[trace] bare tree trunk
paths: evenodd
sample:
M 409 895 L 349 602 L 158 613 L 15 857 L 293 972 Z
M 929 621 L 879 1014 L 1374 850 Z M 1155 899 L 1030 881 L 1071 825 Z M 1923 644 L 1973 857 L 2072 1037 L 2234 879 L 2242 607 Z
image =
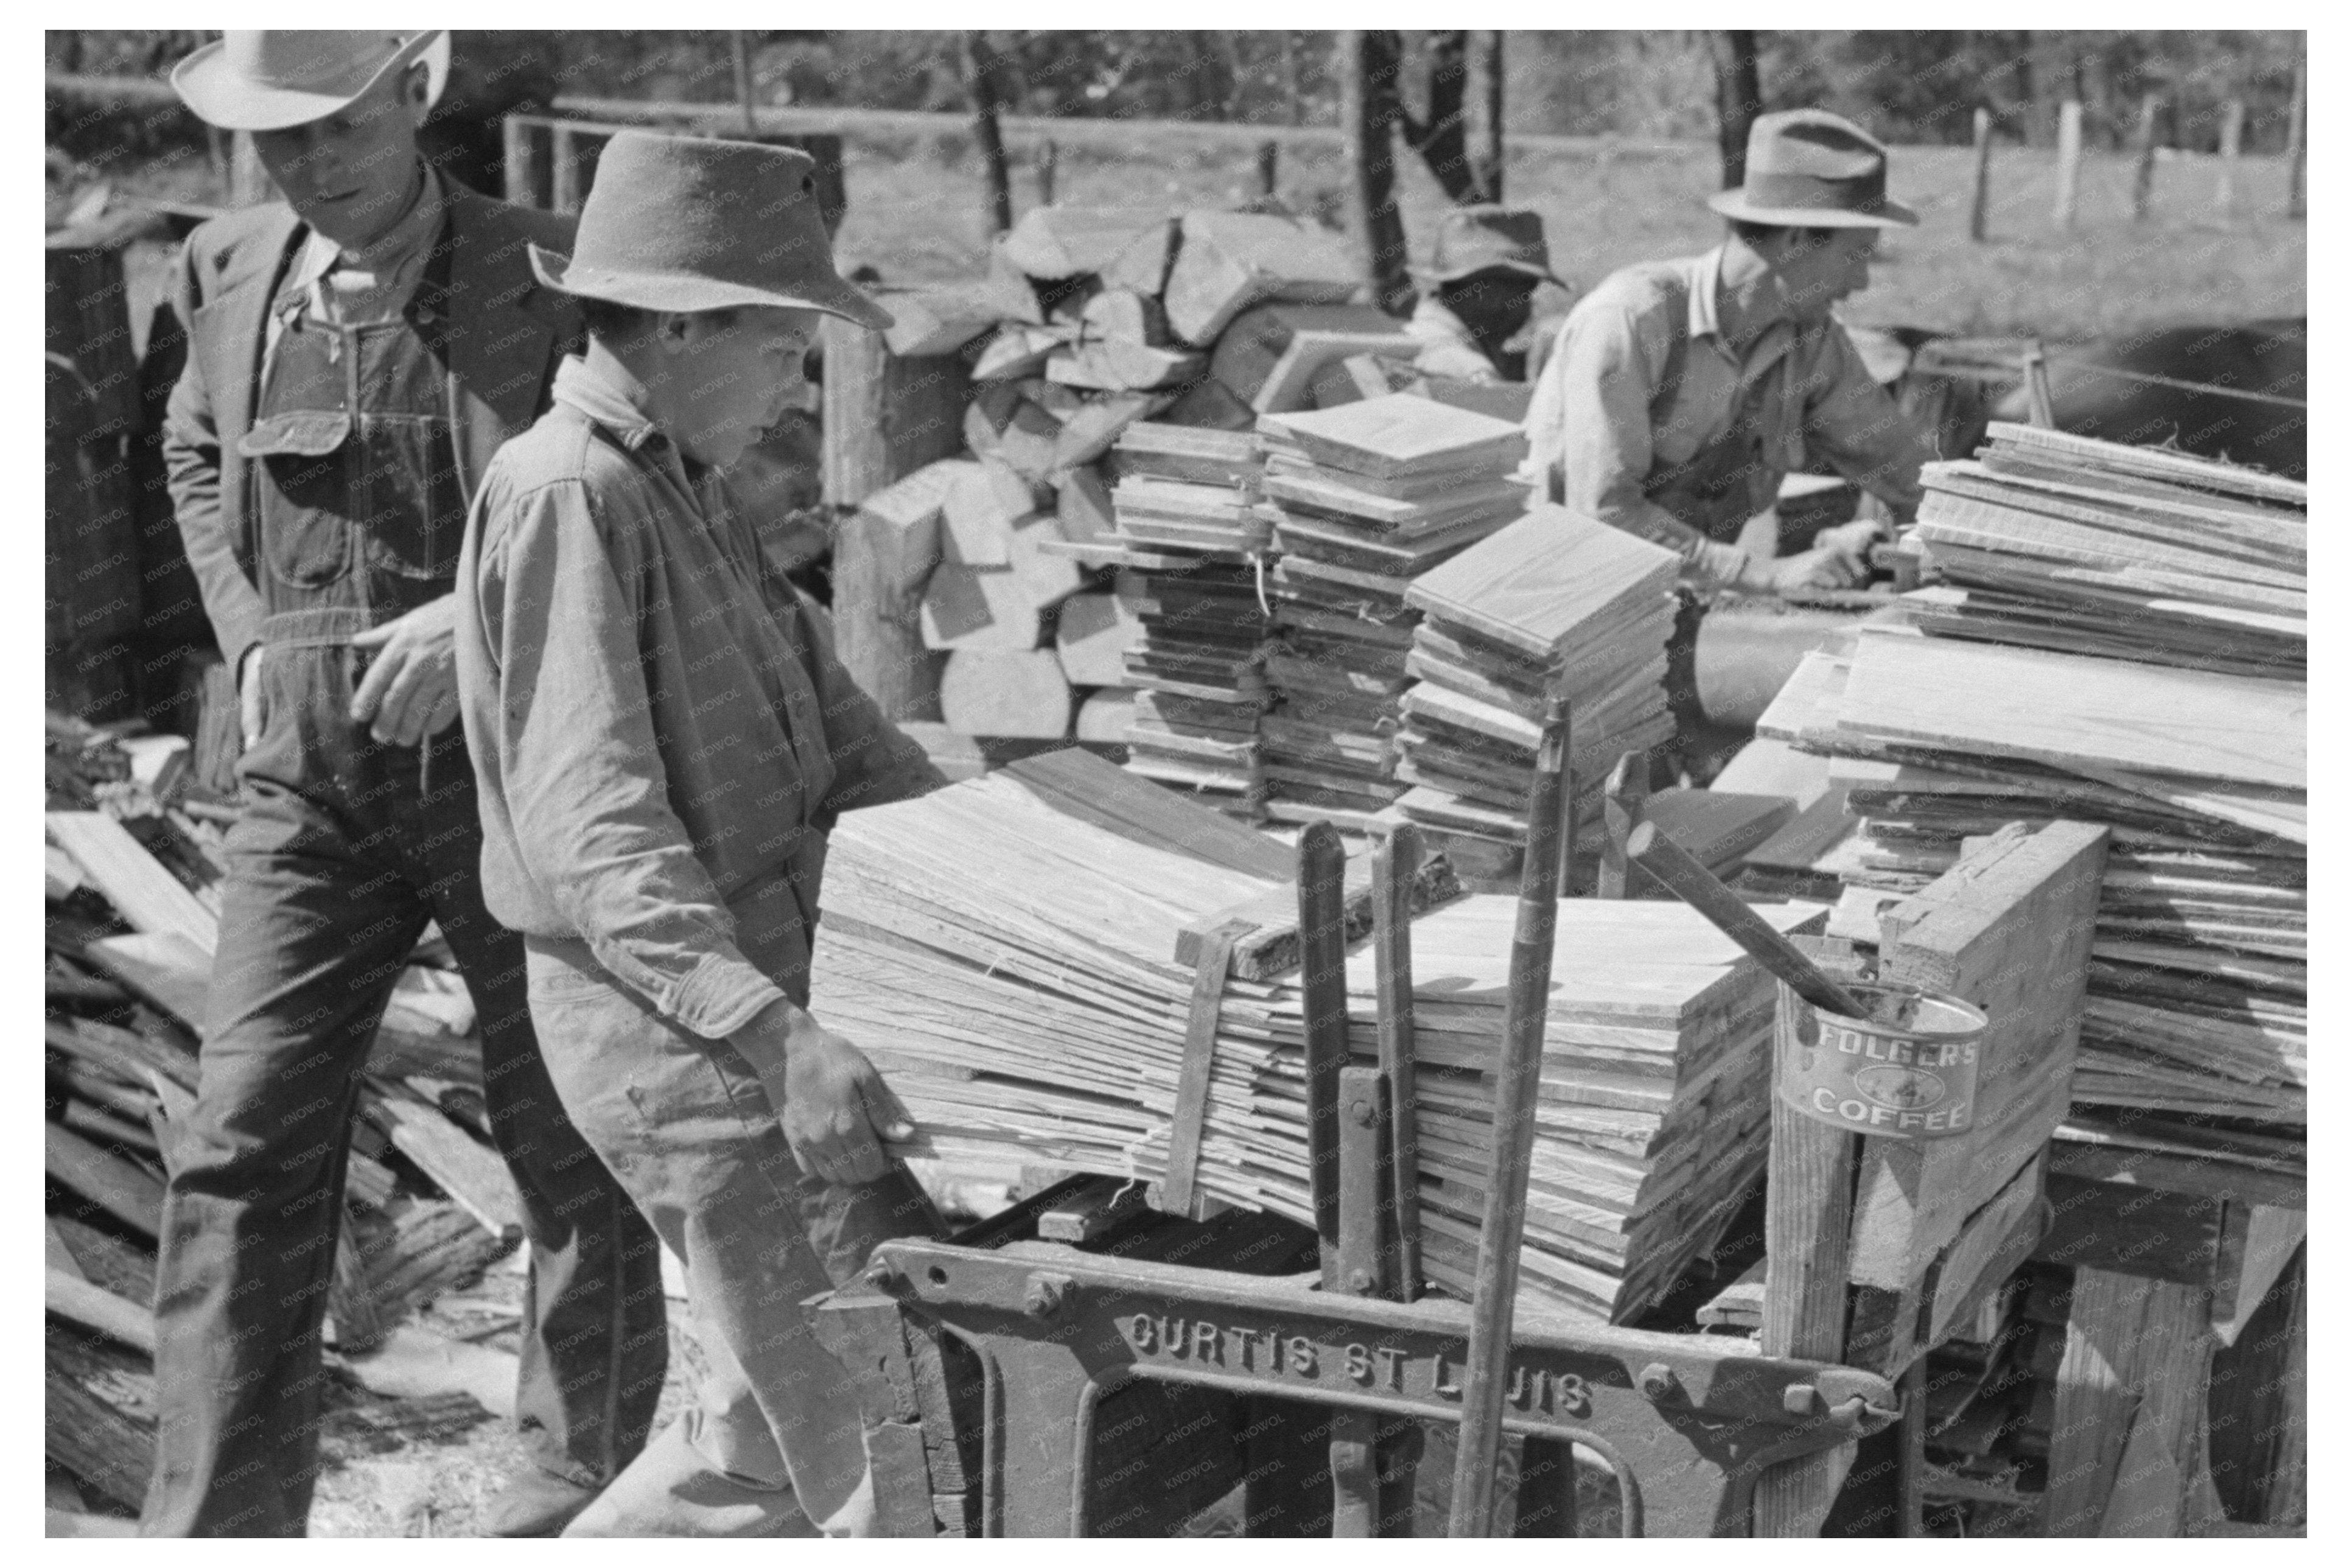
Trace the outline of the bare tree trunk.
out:
M 975 136 L 982 157 L 989 191 L 992 233 L 1003 233 L 1011 228 L 1013 221 L 1010 174 L 1000 125 L 997 58 L 983 31 L 974 30 L 965 33 L 964 50 L 968 81 L 974 112 Z
M 1375 300 L 1382 309 L 1401 315 L 1413 294 L 1406 275 L 1403 228 L 1393 197 L 1393 155 L 1390 126 L 1395 113 L 1394 82 L 1397 64 L 1394 34 L 1348 29 L 1338 34 L 1338 64 L 1341 92 L 1341 125 L 1349 173 L 1348 203 L 1349 224 L 1367 280 L 1372 284 Z
M 1465 204 L 1484 199 L 1469 163 L 1465 109 L 1468 83 L 1468 32 L 1456 30 L 1431 33 L 1426 46 L 1428 61 L 1428 112 L 1426 121 L 1415 121 L 1406 109 L 1393 72 L 1386 82 L 1408 144 L 1418 152 L 1452 202 Z
M 1744 181 L 1746 150 L 1750 126 L 1762 109 L 1756 36 L 1752 30 L 1720 30 L 1708 33 L 1715 69 L 1718 121 L 1718 142 L 1724 189 L 1740 185 Z
M 1471 174 L 1475 200 L 1498 204 L 1503 201 L 1505 151 L 1504 140 L 1505 32 L 1496 28 L 1476 36 L 1471 57 L 1470 106 L 1472 136 Z

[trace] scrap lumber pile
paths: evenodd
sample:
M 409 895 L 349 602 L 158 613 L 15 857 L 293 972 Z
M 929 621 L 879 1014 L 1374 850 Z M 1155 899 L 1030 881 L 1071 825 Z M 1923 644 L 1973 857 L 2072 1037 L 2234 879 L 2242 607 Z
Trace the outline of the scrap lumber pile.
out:
M 1546 502 L 1410 585 L 1405 602 L 1421 615 L 1406 668 L 1417 682 L 1403 694 L 1401 779 L 1412 786 L 1399 802 L 1404 815 L 1435 832 L 1511 850 L 1526 842 L 1525 809 L 1544 702 L 1554 692 L 1570 700 L 1573 823 L 1589 837 L 1600 826 L 1602 785 L 1622 754 L 1656 745 L 1673 734 L 1664 686 L 1676 562 L 1669 551 Z
M 1264 662 L 1268 624 L 1254 566 L 1271 532 L 1258 490 L 1264 461 L 1250 433 L 1143 422 L 1128 427 L 1112 451 L 1113 504 L 1122 556 L 1116 597 L 1136 629 L 1123 654 L 1126 680 L 1135 689 L 1125 739 L 1130 770 L 1248 820 L 1257 820 L 1263 806 L 1259 730 L 1267 698 Z
M 814 1009 L 867 1049 L 918 1120 L 919 1152 L 974 1172 L 1034 1164 L 1153 1179 L 1164 1175 L 1195 977 L 1192 965 L 1210 931 L 1236 917 L 1256 922 L 1236 944 L 1218 1007 L 1197 1178 L 1217 1199 L 1302 1219 L 1308 1215 L 1294 858 L 1283 846 L 1076 751 L 1066 750 L 910 801 L 845 816 L 829 847 L 825 918 L 814 954 Z M 1773 982 L 1702 919 L 1678 903 L 1562 903 L 1524 1264 L 1527 1288 L 1590 1314 L 1623 1319 L 1655 1299 L 1728 1218 L 1765 1159 Z M 1447 1289 L 1467 1289 L 1488 1157 L 1492 1068 L 1500 1050 L 1513 900 L 1475 897 L 1433 908 L 1413 923 L 1423 1243 L 1429 1278 Z M 1356 1051 L 1374 1051 L 1373 959 L 1360 942 L 1348 965 Z M 1763 906 L 1783 931 L 1818 922 L 1818 906 Z M 1368 935 L 1367 872 L 1354 867 L 1351 936 Z M 1423 890 L 1434 897 L 1451 881 L 1433 860 Z
M 1214 598 L 1228 597 L 1234 552 L 1262 547 L 1265 527 L 1250 517 L 1255 500 L 1222 479 L 1176 473 L 1130 440 L 1123 461 L 1108 458 L 1130 426 L 1152 419 L 1206 437 L 1248 429 L 1259 408 L 1304 406 L 1315 373 L 1336 354 L 1406 341 L 1390 318 L 1359 303 L 1356 268 L 1337 236 L 1280 216 L 1049 206 L 1034 209 L 995 244 L 983 282 L 893 295 L 888 346 L 898 355 L 962 353 L 976 390 L 963 422 L 968 456 L 929 466 L 862 504 L 895 542 L 899 586 L 919 601 L 924 645 L 947 656 L 940 680 L 941 719 L 961 734 L 1119 742 L 1136 716 L 1137 691 L 1188 696 L 1136 676 L 1129 658 L 1146 630 L 1129 603 L 1156 598 L 1149 583 L 1123 594 L 1111 574 L 1122 566 L 1188 574 Z M 1162 746 L 1152 754 L 1170 770 L 1199 772 L 1231 802 L 1236 758 Z M 1181 668 L 1167 680 L 1225 690 L 1203 700 L 1235 704 L 1234 671 L 1194 681 Z M 1163 436 L 1157 454 L 1181 459 L 1183 443 Z
M 1405 394 L 1392 394 L 1317 411 L 1262 415 L 1257 430 L 1266 452 L 1265 490 L 1276 514 L 1274 532 L 1279 556 L 1271 574 L 1277 639 L 1266 660 L 1274 707 L 1262 727 L 1270 816 L 1290 824 L 1322 819 L 1361 832 L 1403 792 L 1396 778 L 1395 735 L 1416 614 L 1406 600 L 1414 579 L 1497 531 L 1526 510 L 1526 489 L 1511 477 L 1526 451 L 1525 437 L 1512 424 Z
M 51 809 L 47 815 L 45 999 L 47 1452 L 60 1497 L 79 1486 L 81 1505 L 138 1510 L 152 1465 L 155 1418 L 151 1311 L 165 1171 L 160 1150 L 195 1094 L 198 1042 L 218 921 L 218 827 L 174 810 L 120 817 L 86 807 L 68 783 L 112 766 L 109 743 L 67 746 L 73 722 L 51 715 Z M 453 972 L 427 962 L 405 971 L 369 1065 L 345 1178 L 343 1233 L 329 1292 L 330 1332 L 346 1368 L 363 1385 L 443 1341 L 403 1321 L 510 1252 L 520 1236 L 519 1203 L 502 1161 L 488 1145 L 480 1058 L 463 984 Z M 511 1356 L 464 1344 L 439 1360 L 470 1366 L 486 1356 L 504 1361 L 505 1393 L 491 1379 L 480 1402 L 496 1411 L 511 1407 Z M 431 936 L 419 955 L 446 964 L 446 944 Z
M 1915 626 L 1866 632 L 1850 660 L 1811 655 L 1759 727 L 1834 759 L 1832 780 L 1862 819 L 1836 930 L 1867 935 L 1873 910 L 1951 865 L 1964 840 L 2008 822 L 2068 816 L 2113 827 L 2070 1123 L 2060 1136 L 2208 1155 L 2284 1171 L 2302 1168 L 2306 1082 L 2306 698 L 2303 674 L 2305 486 L 2200 459 L 1997 424 L 1980 461 L 1933 468 L 1918 535 L 1952 583 L 1909 595 Z

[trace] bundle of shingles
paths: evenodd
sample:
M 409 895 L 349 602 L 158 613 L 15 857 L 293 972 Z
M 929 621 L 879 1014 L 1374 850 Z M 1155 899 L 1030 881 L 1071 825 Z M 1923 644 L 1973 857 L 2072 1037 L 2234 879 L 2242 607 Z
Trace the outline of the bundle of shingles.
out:
M 1877 903 L 1923 883 L 1950 864 L 1965 840 L 2011 820 L 2069 816 L 2113 826 L 2068 1137 L 2140 1143 L 2292 1169 L 2301 1165 L 2306 1080 L 2306 874 L 2304 485 L 2181 455 L 1996 424 L 1978 461 L 1932 466 L 1916 536 L 1948 582 L 1908 596 L 1914 625 L 1864 634 L 1849 660 L 1811 655 L 1759 727 L 1834 758 L 1832 776 L 1864 822 L 1851 856 L 1838 926 L 1866 936 Z
M 1524 435 L 1512 424 L 1412 395 L 1388 394 L 1314 412 L 1265 414 L 1258 424 L 1279 558 L 1271 574 L 1276 641 L 1266 660 L 1274 707 L 1262 726 L 1270 816 L 1291 824 L 1326 818 L 1349 830 L 1366 831 L 1403 791 L 1396 773 L 1396 731 L 1416 613 L 1407 596 L 1414 579 L 1493 534 L 1525 510 L 1527 491 L 1511 475 L 1526 451 Z
M 163 1185 L 163 1141 L 191 1105 L 197 1080 L 196 1047 L 218 918 L 218 828 L 173 804 L 119 818 L 87 804 L 53 766 L 47 852 L 45 999 L 47 1449 L 52 1508 L 138 1510 L 152 1460 L 154 1419 L 152 1306 Z M 419 1363 L 439 1367 L 440 1391 L 376 1418 L 409 1429 L 461 1427 L 512 1407 L 512 1355 L 444 1337 L 406 1320 L 511 1251 L 520 1234 L 518 1200 L 502 1163 L 489 1146 L 471 1007 L 436 936 L 404 976 L 370 1062 L 345 1178 L 343 1230 L 327 1302 L 340 1363 L 361 1385 L 416 1392 Z M 61 745 L 78 728 L 52 715 L 52 759 L 88 791 L 116 783 L 108 745 Z M 484 1303 L 499 1330 L 513 1317 Z
M 1308 1215 L 1294 868 L 1286 847 L 1078 752 L 1063 751 L 912 801 L 846 816 L 829 849 L 825 916 L 814 955 L 814 1008 L 868 1049 L 919 1121 L 919 1148 L 963 1170 L 1014 1173 L 1029 1163 L 1156 1180 L 1163 1174 L 1203 933 L 1245 912 L 1255 928 L 1236 943 L 1218 1008 L 1198 1173 L 1202 1188 L 1223 1200 L 1302 1218 Z M 1583 1310 L 1622 1320 L 1655 1299 L 1719 1232 L 1761 1165 L 1767 1136 L 1766 1047 L 1774 1000 L 1770 978 L 1683 905 L 1569 900 L 1560 906 L 1523 1272 L 1527 1289 Z M 1434 907 L 1413 923 L 1423 1222 L 1428 1278 L 1444 1288 L 1467 1290 L 1489 1155 L 1493 1068 L 1500 1049 L 1513 900 L 1475 897 Z M 1372 957 L 1360 943 L 1348 966 L 1356 1051 L 1374 1050 Z M 1764 906 L 1763 914 L 1784 931 L 1819 922 L 1819 906 Z M 1351 935 L 1369 925 L 1362 867 L 1351 867 Z M 1426 869 L 1422 892 L 1442 901 L 1451 878 L 1439 860 Z
M 1129 427 L 1150 419 L 1201 432 L 1246 431 L 1264 408 L 1307 406 L 1318 373 L 1345 354 L 1412 347 L 1390 317 L 1360 303 L 1357 270 L 1337 236 L 1278 215 L 1050 207 L 1036 208 L 993 245 L 984 282 L 890 294 L 889 348 L 899 356 L 964 354 L 975 390 L 962 426 L 970 456 L 929 466 L 863 503 L 893 541 L 900 588 L 920 598 L 924 643 L 948 656 L 941 675 L 940 714 L 950 730 L 974 735 L 1118 741 L 1133 716 L 1136 690 L 1186 695 L 1129 676 L 1127 653 L 1144 633 L 1109 574 L 1120 566 L 1169 574 L 1202 570 L 1221 593 L 1236 542 L 1248 549 L 1247 499 L 1221 479 L 1174 471 L 1130 441 L 1125 461 L 1106 460 Z M 1186 456 L 1162 440 L 1160 457 Z
M 1267 623 L 1255 570 L 1270 533 L 1258 489 L 1263 462 L 1249 433 L 1140 422 L 1123 433 L 1110 458 L 1117 482 L 1113 495 L 1121 559 L 1116 593 L 1137 627 L 1123 657 L 1127 680 L 1137 691 L 1125 737 L 1130 770 L 1169 786 L 1192 792 L 1229 814 L 1255 821 L 1263 807 L 1258 729 L 1267 698 L 1263 665 Z
M 1569 699 L 1574 820 L 1589 835 L 1600 826 L 1601 786 L 1621 755 L 1655 746 L 1673 733 L 1664 687 L 1675 561 L 1671 552 L 1548 502 L 1412 584 L 1405 601 L 1422 615 L 1406 667 L 1417 682 L 1403 694 L 1401 778 L 1412 786 L 1399 802 L 1404 815 L 1473 853 L 1506 856 L 1526 843 L 1525 806 L 1545 704 L 1555 694 Z

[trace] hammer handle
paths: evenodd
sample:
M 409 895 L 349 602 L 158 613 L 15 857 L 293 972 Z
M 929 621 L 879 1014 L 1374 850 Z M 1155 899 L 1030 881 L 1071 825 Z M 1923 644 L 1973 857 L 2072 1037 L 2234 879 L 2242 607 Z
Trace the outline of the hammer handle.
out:
M 1763 966 L 1817 1008 L 1848 1017 L 1866 1018 L 1871 1015 L 1842 985 L 1826 974 L 1686 851 L 1657 830 L 1655 823 L 1643 823 L 1627 837 L 1626 857 L 1702 914 Z

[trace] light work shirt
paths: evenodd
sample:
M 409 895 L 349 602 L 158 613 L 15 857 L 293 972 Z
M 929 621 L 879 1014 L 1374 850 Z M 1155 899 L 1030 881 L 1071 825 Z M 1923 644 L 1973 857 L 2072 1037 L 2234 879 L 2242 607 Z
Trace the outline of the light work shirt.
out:
M 1564 320 L 1525 421 L 1531 451 L 1522 472 L 1555 501 L 1675 550 L 1685 557 L 1685 581 L 1705 590 L 1736 581 L 1746 558 L 1732 542 L 1748 520 L 1773 506 L 1781 479 L 1821 458 L 1906 519 L 1920 500 L 1919 468 L 1935 455 L 1929 437 L 1872 378 L 1842 325 L 1778 319 L 1745 345 L 1730 343 L 1720 329 L 1717 310 L 1723 248 L 1706 254 L 1627 268 L 1605 279 Z

